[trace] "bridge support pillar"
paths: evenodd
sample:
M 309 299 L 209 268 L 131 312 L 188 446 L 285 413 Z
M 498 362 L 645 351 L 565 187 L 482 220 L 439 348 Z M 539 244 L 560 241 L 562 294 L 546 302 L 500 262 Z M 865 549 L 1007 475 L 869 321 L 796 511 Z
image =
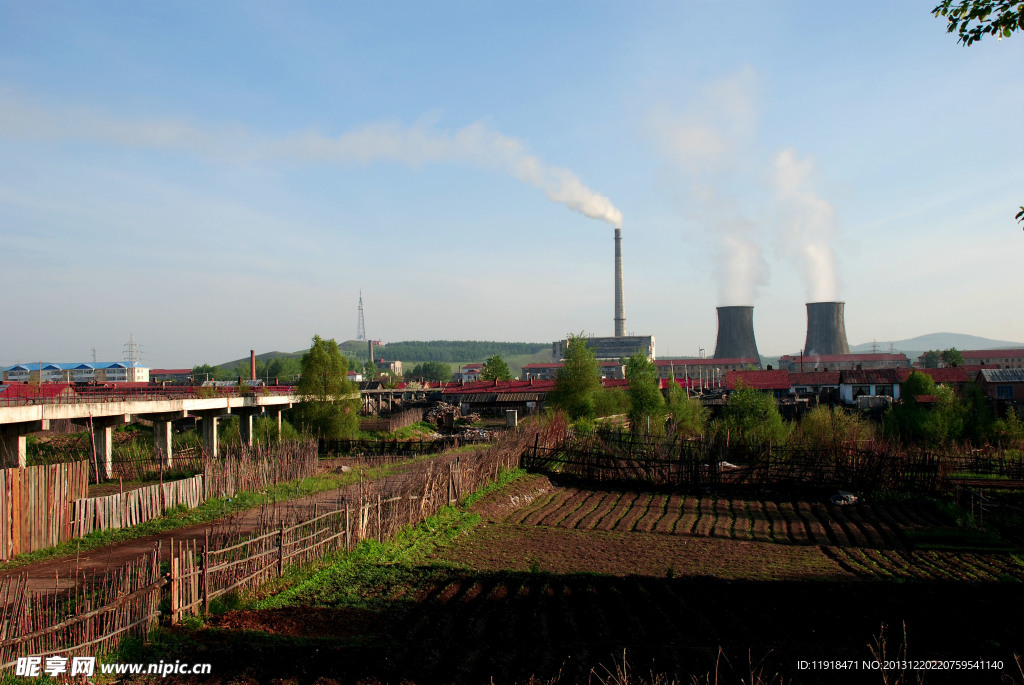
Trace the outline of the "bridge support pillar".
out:
M 218 418 L 228 413 L 227 408 L 222 409 L 208 410 L 203 410 L 191 412 L 195 415 L 200 417 L 204 451 L 207 455 L 215 458 L 219 456 L 218 423 Z
M 172 439 L 172 421 L 185 418 L 187 411 L 177 411 L 155 414 L 145 415 L 146 419 L 152 420 L 153 424 L 155 444 L 154 460 L 169 469 L 173 468 Z
M 27 434 L 45 430 L 49 430 L 49 420 L 28 422 L 0 425 L 0 455 L 4 467 L 10 468 L 19 467 L 24 468 L 27 464 Z
M 277 431 L 276 435 L 278 439 L 280 439 L 282 427 L 283 412 L 291 408 L 291 403 L 286 405 L 277 405 L 264 407 L 264 411 L 266 415 L 276 421 L 277 425 Z
M 242 445 L 250 448 L 253 444 L 253 425 L 254 417 L 262 412 L 262 407 L 241 407 L 239 408 L 233 408 L 231 414 L 239 416 L 239 427 L 240 437 Z
M 109 416 L 97 417 L 92 420 L 93 430 L 93 438 L 96 454 L 96 460 L 100 478 L 107 480 L 113 478 L 113 461 L 112 457 L 113 447 L 113 428 L 130 422 L 130 415 Z

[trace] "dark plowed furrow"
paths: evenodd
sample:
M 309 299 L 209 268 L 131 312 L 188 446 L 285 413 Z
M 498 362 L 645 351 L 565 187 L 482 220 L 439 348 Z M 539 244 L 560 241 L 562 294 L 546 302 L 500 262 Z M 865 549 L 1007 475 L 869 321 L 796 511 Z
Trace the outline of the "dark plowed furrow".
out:
M 673 533 L 681 515 L 681 510 L 684 500 L 682 496 L 674 494 L 668 498 L 665 507 L 665 511 L 663 515 L 657 522 L 654 527 L 655 532 L 662 533 Z
M 730 532 L 731 539 L 750 540 L 750 524 L 745 505 L 744 500 L 732 500 L 730 503 L 730 515 L 732 519 Z
M 868 540 L 860 529 L 851 521 L 848 518 L 841 507 L 835 505 L 828 507 L 829 514 L 843 530 L 850 542 L 851 546 L 862 547 L 870 547 Z
M 715 521 L 714 499 L 703 497 L 698 506 L 699 516 L 694 527 L 694 534 L 700 536 L 709 536 Z
M 927 579 L 928 575 L 917 569 L 897 553 L 881 551 L 869 548 L 862 548 L 861 551 L 867 559 L 872 561 L 882 568 L 888 571 L 892 575 L 908 579 Z
M 544 518 L 553 513 L 563 506 L 577 491 L 574 489 L 559 489 L 551 499 L 541 507 L 529 513 L 522 521 L 524 525 L 538 525 Z
M 765 511 L 762 503 L 754 501 L 747 504 L 748 514 L 752 522 L 752 528 L 751 535 L 753 540 L 765 542 L 770 542 L 772 538 L 771 522 Z
M 710 534 L 711 536 L 719 538 L 732 538 L 731 533 L 734 520 L 730 506 L 729 500 L 719 499 L 714 502 L 715 522 Z
M 871 518 L 876 522 L 876 526 L 886 543 L 895 549 L 905 549 L 907 545 L 901 531 L 905 527 L 894 519 L 890 513 L 888 507 L 881 505 L 867 505 L 865 508 Z
M 555 510 L 549 513 L 539 521 L 539 525 L 546 526 L 557 526 L 565 518 L 576 510 L 588 496 L 588 491 L 576 491 L 573 495 L 566 500 Z
M 781 543 L 790 540 L 785 529 L 785 524 L 775 502 L 762 502 L 765 515 L 770 521 L 772 541 Z
M 831 513 L 830 509 L 819 503 L 815 503 L 811 505 L 811 511 L 822 525 L 833 544 L 844 547 L 853 546 L 841 524 L 835 520 Z
M 636 493 L 624 493 L 613 510 L 596 525 L 596 529 L 601 530 L 611 530 L 615 525 L 625 514 L 636 500 L 639 495 Z
M 779 502 L 776 505 L 784 521 L 788 540 L 797 544 L 808 544 L 809 541 L 807 533 L 802 522 L 798 517 L 792 503 L 788 502 Z
M 668 497 L 663 494 L 658 494 L 653 496 L 648 505 L 647 511 L 644 516 L 637 521 L 634 527 L 635 530 L 643 532 L 652 532 L 656 523 L 663 518 L 665 514 Z
M 529 516 L 534 512 L 545 506 L 557 496 L 562 491 L 556 490 L 541 496 L 536 497 L 529 505 L 513 512 L 506 517 L 505 522 L 518 524 L 523 522 Z
M 605 493 L 601 492 L 591 492 L 576 510 L 567 515 L 558 525 L 564 528 L 575 528 L 583 518 L 592 513 L 604 498 Z
M 845 512 L 849 520 L 861 530 L 868 541 L 870 546 L 879 549 L 893 548 L 895 545 L 886 541 L 875 522 L 871 520 L 868 512 L 866 512 L 859 506 L 849 507 L 849 512 Z
M 614 525 L 613 529 L 620 531 L 632 531 L 639 520 L 646 515 L 652 498 L 651 494 L 640 494 L 629 509 L 619 521 Z
M 576 527 L 579 529 L 593 529 L 600 520 L 607 516 L 618 501 L 620 497 L 620 493 L 608 492 L 594 510 L 583 518 Z
M 823 545 L 833 544 L 833 542 L 828 536 L 821 522 L 814 516 L 808 503 L 802 502 L 798 502 L 793 505 L 796 513 L 806 533 L 807 538 L 812 544 Z
M 875 575 L 864 567 L 860 562 L 856 561 L 848 554 L 846 549 L 829 545 L 822 545 L 820 548 L 823 554 L 834 561 L 842 570 L 862 578 L 871 578 Z
M 700 498 L 687 497 L 682 506 L 682 515 L 679 520 L 674 532 L 678 534 L 693 534 L 700 512 L 699 506 L 700 502 Z

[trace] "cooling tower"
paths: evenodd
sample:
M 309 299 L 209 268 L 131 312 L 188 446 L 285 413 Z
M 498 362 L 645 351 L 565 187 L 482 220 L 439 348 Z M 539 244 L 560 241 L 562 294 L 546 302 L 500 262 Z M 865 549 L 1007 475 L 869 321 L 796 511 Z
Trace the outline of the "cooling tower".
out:
M 615 292 L 614 337 L 625 337 L 625 323 L 623 293 L 622 265 L 621 242 L 621 229 L 616 227 L 614 232 L 615 248 Z
M 804 355 L 828 355 L 849 354 L 849 349 L 844 321 L 844 302 L 819 302 L 806 304 L 808 321 Z
M 723 306 L 717 308 L 719 325 L 718 334 L 714 356 L 715 359 L 752 359 L 759 367 L 760 359 L 756 344 L 753 327 L 753 306 Z

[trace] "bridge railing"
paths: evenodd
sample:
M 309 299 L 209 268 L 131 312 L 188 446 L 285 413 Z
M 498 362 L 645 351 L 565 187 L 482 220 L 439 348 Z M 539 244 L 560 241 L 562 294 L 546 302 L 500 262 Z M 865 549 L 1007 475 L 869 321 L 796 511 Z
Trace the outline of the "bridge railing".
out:
M 254 388 L 182 386 L 136 386 L 120 387 L 108 385 L 100 386 L 69 384 L 13 385 L 17 390 L 0 394 L 0 406 L 51 405 L 110 402 L 188 399 L 205 399 L 222 397 L 295 395 L 295 386 L 259 386 Z

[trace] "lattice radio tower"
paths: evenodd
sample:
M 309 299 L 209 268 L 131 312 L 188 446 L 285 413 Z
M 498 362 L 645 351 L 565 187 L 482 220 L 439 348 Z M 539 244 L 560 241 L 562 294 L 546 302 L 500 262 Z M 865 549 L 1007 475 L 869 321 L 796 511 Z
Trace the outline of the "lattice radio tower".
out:
M 361 291 L 360 290 L 358 309 L 358 314 L 357 333 L 356 340 L 362 341 L 367 339 L 366 338 L 363 302 L 362 301 Z
M 140 345 L 135 342 L 133 333 L 131 333 L 129 340 L 124 346 L 127 361 L 130 367 L 134 368 L 136 364 L 140 364 Z

